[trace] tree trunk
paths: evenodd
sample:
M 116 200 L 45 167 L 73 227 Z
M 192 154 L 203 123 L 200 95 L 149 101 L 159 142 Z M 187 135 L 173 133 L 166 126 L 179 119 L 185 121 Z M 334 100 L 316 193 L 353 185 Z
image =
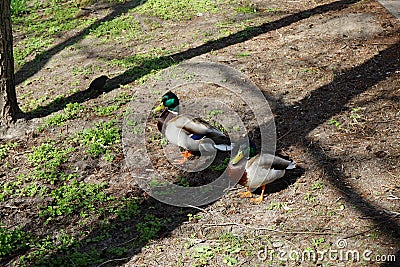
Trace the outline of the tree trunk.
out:
M 0 127 L 2 127 L 17 119 L 21 113 L 17 101 L 15 88 L 14 69 L 13 48 L 13 44 L 10 9 L 10 0 L 0 0 Z

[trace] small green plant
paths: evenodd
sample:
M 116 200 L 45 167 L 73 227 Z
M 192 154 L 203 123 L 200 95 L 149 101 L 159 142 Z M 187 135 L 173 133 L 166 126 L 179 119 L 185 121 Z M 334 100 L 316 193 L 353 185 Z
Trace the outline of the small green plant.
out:
M 242 6 L 235 8 L 235 12 L 236 11 L 240 13 L 243 13 L 252 14 L 257 12 L 257 9 L 255 7 L 248 5 L 246 6 Z
M 237 53 L 237 57 L 246 57 L 251 55 L 251 53 L 249 52 L 243 52 L 238 54 Z
M 17 142 L 9 142 L 5 144 L 0 144 L 0 160 L 1 160 L 5 159 L 8 155 L 9 150 L 13 148 L 15 148 L 19 145 L 18 144 Z
M 216 109 L 208 111 L 207 116 L 208 120 L 209 119 L 213 118 L 220 114 L 223 114 L 224 112 L 224 111 L 219 109 Z
M 19 229 L 14 230 L 10 230 L 6 228 L 4 228 L 0 223 L 0 257 L 6 257 L 19 250 L 24 249 L 29 247 L 29 243 L 31 239 L 30 235 L 27 233 Z
M 66 215 L 70 214 L 76 211 L 80 210 L 81 217 L 85 217 L 85 212 L 92 211 L 92 212 L 96 210 L 98 204 L 110 200 L 110 196 L 109 198 L 103 190 L 107 187 L 107 183 L 95 184 L 91 184 L 83 182 L 79 182 L 75 180 L 71 180 L 70 182 L 61 186 L 57 189 L 51 191 L 50 195 L 52 199 L 51 203 L 47 206 L 42 209 L 39 215 L 44 216 L 48 216 L 50 220 L 52 217 Z
M 292 210 L 292 209 L 288 207 L 288 203 L 286 202 L 277 202 L 271 201 L 269 205 L 266 209 L 269 210 L 279 210 L 284 209 L 282 210 L 288 211 Z
M 45 120 L 45 126 L 63 126 L 66 121 L 74 119 L 82 112 L 85 110 L 84 106 L 78 103 L 68 103 L 64 109 L 62 113 L 54 115 Z
M 95 157 L 102 155 L 104 160 L 112 161 L 114 157 L 110 154 L 116 150 L 115 145 L 120 143 L 121 135 L 121 130 L 117 127 L 115 121 L 110 121 L 106 122 L 102 122 L 96 123 L 94 127 L 90 129 L 86 129 L 78 134 L 78 142 L 85 145 L 88 148 L 87 153 Z
M 215 257 L 215 252 L 210 246 L 204 245 L 206 246 L 201 246 L 195 247 L 193 248 L 196 253 L 192 255 L 193 259 L 194 257 L 200 265 L 204 265 L 204 266 L 209 264 L 209 261 Z
M 225 158 L 223 162 L 217 165 L 212 165 L 211 164 L 210 169 L 217 171 L 221 171 L 226 169 L 229 163 L 230 159 L 228 156 L 227 158 Z
M 11 13 L 13 16 L 18 15 L 27 11 L 27 5 L 26 0 L 11 0 Z
M 172 20 L 179 21 L 191 19 L 193 17 L 197 14 L 202 13 L 211 12 L 215 12 L 219 11 L 215 3 L 219 1 L 199 0 L 148 0 L 142 5 L 136 8 L 139 13 L 144 14 L 151 16 L 155 16 L 165 20 Z
M 35 169 L 31 172 L 33 179 L 40 179 L 48 181 L 53 185 L 55 181 L 62 180 L 66 180 L 72 177 L 74 175 L 67 175 L 60 170 L 60 166 L 68 161 L 68 154 L 76 149 L 75 148 L 69 147 L 57 147 L 55 142 L 47 142 L 49 143 L 44 143 L 37 147 L 34 147 L 32 153 L 28 154 L 28 161 Z
M 315 200 L 315 196 L 311 195 L 313 194 L 307 193 L 306 194 L 304 198 L 304 200 L 311 201 L 309 202 L 314 202 Z
M 196 221 L 202 218 L 202 216 L 197 214 L 194 214 L 194 215 L 190 213 L 188 214 L 187 214 L 189 222 L 194 221 L 192 220 L 196 220 Z
M 338 209 L 336 210 L 343 211 L 345 209 L 345 205 L 341 202 L 340 201 L 336 204 L 338 204 Z
M 324 186 L 323 183 L 319 182 L 315 182 L 312 186 L 312 190 L 319 190 L 323 189 Z
M 372 229 L 370 233 L 370 237 L 374 240 L 377 240 L 379 237 L 379 232 L 377 230 L 373 229 Z
M 98 106 L 100 107 L 94 107 L 93 110 L 95 111 L 96 115 L 103 116 L 107 116 L 111 114 L 115 111 L 119 109 L 119 106 L 117 105 L 111 105 L 109 106 L 104 107 Z
M 321 237 L 317 239 L 316 238 L 312 238 L 312 243 L 314 247 L 317 247 L 322 244 L 325 243 L 325 239 L 322 237 Z
M 147 242 L 156 236 L 159 232 L 161 230 L 162 224 L 161 220 L 155 216 L 151 214 L 146 214 L 143 220 L 143 222 L 139 222 L 136 226 L 136 230 L 138 231 L 139 235 L 139 241 L 143 242 Z
M 185 187 L 189 187 L 189 183 L 187 179 L 185 178 L 187 177 L 180 176 L 179 175 L 178 180 L 176 183 L 177 185 Z
M 341 123 L 338 121 L 332 118 L 329 122 L 329 125 L 333 125 L 337 127 L 337 129 L 341 129 L 342 127 Z
M 136 200 L 131 200 L 123 199 L 121 200 L 125 202 L 125 205 L 115 210 L 114 212 L 118 217 L 122 221 L 126 221 L 132 218 L 132 216 L 134 216 L 139 215 L 141 211 L 140 210 L 139 206 Z
M 349 115 L 350 120 L 351 120 L 349 124 L 351 125 L 355 125 L 359 123 L 358 120 L 362 117 L 357 113 L 363 108 L 359 107 L 355 107 L 357 108 L 352 108 L 351 112 L 350 113 L 350 117 Z
M 318 69 L 311 67 L 310 68 L 306 68 L 300 69 L 300 72 L 305 73 L 311 73 L 311 74 L 319 72 L 318 71 Z

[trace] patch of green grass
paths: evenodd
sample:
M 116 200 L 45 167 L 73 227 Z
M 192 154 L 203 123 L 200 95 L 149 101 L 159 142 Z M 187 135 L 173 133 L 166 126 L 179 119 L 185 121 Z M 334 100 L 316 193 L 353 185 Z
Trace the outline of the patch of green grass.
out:
M 46 119 L 44 123 L 45 127 L 50 126 L 63 126 L 66 121 L 74 119 L 82 112 L 83 112 L 85 108 L 82 104 L 76 103 L 68 103 L 64 109 L 62 113 L 54 115 Z
M 203 245 L 195 247 L 194 248 L 195 253 L 191 255 L 195 260 L 196 258 L 196 264 L 203 266 L 209 265 L 209 261 L 214 258 L 216 253 L 215 252 L 210 246 L 206 245 Z
M 311 201 L 309 202 L 314 202 L 316 198 L 312 194 L 308 193 L 307 192 L 304 198 L 304 200 Z
M 119 106 L 123 105 L 133 100 L 134 98 L 133 96 L 129 95 L 125 92 L 122 92 L 118 94 L 114 99 L 114 103 Z
M 27 112 L 31 110 L 40 110 L 42 109 L 41 104 L 48 99 L 48 96 L 46 95 L 43 96 L 37 99 L 31 99 L 29 100 L 21 107 L 22 111 Z
M 237 53 L 237 57 L 246 57 L 251 55 L 251 53 L 249 52 L 243 52 L 238 54 Z
M 106 116 L 110 115 L 115 111 L 119 109 L 119 105 L 108 105 L 110 106 L 101 107 L 103 106 L 95 107 L 93 109 L 96 115 L 102 116 Z
M 119 209 L 118 207 L 113 213 L 117 215 L 119 219 L 123 222 L 128 220 L 132 218 L 134 216 L 139 215 L 141 211 L 137 200 L 136 199 L 132 200 L 129 200 L 124 198 L 118 201 L 119 205 Z M 121 206 L 121 202 L 124 202 L 124 205 Z
M 88 65 L 86 66 L 74 66 L 72 70 L 72 75 L 81 75 L 85 76 L 94 74 L 102 70 L 102 66 Z
M 60 1 L 56 0 L 46 1 L 35 1 L 31 4 L 27 5 L 28 1 L 22 0 L 13 0 L 14 9 L 12 13 L 13 30 L 17 32 L 24 32 L 23 38 L 18 38 L 14 50 L 14 58 L 17 66 L 19 67 L 26 63 L 27 57 L 30 55 L 42 57 L 47 55 L 41 54 L 48 49 L 61 34 L 67 31 L 86 27 L 93 23 L 93 19 L 82 20 L 73 18 L 79 9 L 72 1 Z
M 218 255 L 222 256 L 222 261 L 229 266 L 237 265 L 238 261 L 236 255 L 242 251 L 243 242 L 235 236 L 229 233 L 223 235 L 219 238 L 219 242 L 215 245 L 209 246 L 211 245 L 203 245 L 195 247 L 193 249 L 195 253 L 192 254 L 192 256 L 195 260 L 195 266 L 207 266 L 211 263 L 209 262 Z
M 18 251 L 18 250 L 25 249 L 29 247 L 29 243 L 31 239 L 30 235 L 26 232 L 20 229 L 12 230 L 5 228 L 0 224 L 0 257 L 6 257 Z
M 224 111 L 219 109 L 216 109 L 208 111 L 207 115 L 208 116 L 206 117 L 210 119 L 216 117 L 217 115 L 225 113 L 224 112 Z
M 138 20 L 131 14 L 125 14 L 110 21 L 105 21 L 100 24 L 97 28 L 90 30 L 90 34 L 97 38 L 104 38 L 105 41 L 111 39 L 117 40 L 123 38 L 124 41 L 135 39 L 139 38 L 143 33 L 141 29 L 141 26 Z
M 106 106 L 103 106 L 93 107 L 94 112 L 99 116 L 107 116 L 112 114 L 125 104 L 133 100 L 134 98 L 133 96 L 129 95 L 125 92 L 121 92 L 110 101 L 111 103 L 106 104 Z
M 196 221 L 202 218 L 202 216 L 198 214 L 194 214 L 194 215 L 190 213 L 188 214 L 187 214 L 189 222 L 194 221 L 192 220 L 196 220 Z
M 9 142 L 5 144 L 0 144 L 0 160 L 1 160 L 5 159 L 8 155 L 9 150 L 13 148 L 15 148 L 19 145 L 18 144 L 17 142 Z
M 235 7 L 235 11 L 241 13 L 252 14 L 257 12 L 257 9 L 254 7 L 250 5 L 243 5 L 245 6 L 240 6 L 236 8 Z
M 125 68 L 126 70 L 125 74 L 131 77 L 135 80 L 140 84 L 146 81 L 148 75 L 153 75 L 157 73 L 161 70 L 174 65 L 179 64 L 175 60 L 167 56 L 169 53 L 173 53 L 176 50 L 167 50 L 153 49 L 146 53 L 129 56 L 122 59 L 115 59 L 106 62 L 107 65 L 112 66 L 116 66 Z
M 288 211 L 292 210 L 292 209 L 288 207 L 288 203 L 286 202 L 277 202 L 271 201 L 268 207 L 267 206 L 267 210 L 281 210 Z
M 176 184 L 183 187 L 189 187 L 190 184 L 189 183 L 187 179 L 185 178 L 187 177 L 179 176 L 178 178 L 178 182 L 177 180 Z
M 137 223 L 136 228 L 139 234 L 139 241 L 142 242 L 147 242 L 154 238 L 159 232 L 160 231 L 162 226 L 162 222 L 161 219 L 160 219 L 155 216 L 151 214 L 146 214 L 142 222 Z
M 150 16 L 154 16 L 166 20 L 172 20 L 176 21 L 187 20 L 191 19 L 199 13 L 207 13 L 209 12 L 214 13 L 218 12 L 217 3 L 222 1 L 200 0 L 148 0 L 142 5 L 136 8 L 136 9 L 140 14 L 144 14 Z
M 47 142 L 49 143 L 44 143 L 39 146 L 33 148 L 33 152 L 28 155 L 28 161 L 34 168 L 31 174 L 34 179 L 38 179 L 47 181 L 53 184 L 57 181 L 62 180 L 66 180 L 70 179 L 74 175 L 68 175 L 64 173 L 60 170 L 60 166 L 68 161 L 68 154 L 76 149 L 69 147 L 57 147 L 55 142 Z
M 319 190 L 323 189 L 324 185 L 324 184 L 320 182 L 316 182 L 312 184 L 312 190 Z
M 332 118 L 331 120 L 330 118 L 329 125 L 333 125 L 338 129 L 340 130 L 342 127 L 341 123 L 335 119 Z
M 102 155 L 104 160 L 111 161 L 113 160 L 113 156 L 111 153 L 116 150 L 115 145 L 120 143 L 121 137 L 121 129 L 116 126 L 116 121 L 109 121 L 107 122 L 102 122 L 96 123 L 94 127 L 90 129 L 86 129 L 83 131 L 77 134 L 77 141 L 87 147 L 87 153 L 95 157 Z
M 23 13 L 27 11 L 27 5 L 26 0 L 11 0 L 11 6 L 10 4 L 11 10 L 12 17 Z
M 103 191 L 107 187 L 107 183 L 91 184 L 83 182 L 79 182 L 73 179 L 68 183 L 63 185 L 56 189 L 51 191 L 50 196 L 52 200 L 50 204 L 42 209 L 39 214 L 41 216 L 47 216 L 50 218 L 58 216 L 67 215 L 80 210 L 80 216 L 85 217 L 87 212 L 94 212 L 102 202 L 110 200 L 110 197 Z
M 325 238 L 321 237 L 319 238 L 312 238 L 312 243 L 314 247 L 318 247 L 322 244 L 325 243 Z
M 210 168 L 211 169 L 217 171 L 222 171 L 226 169 L 229 163 L 230 159 L 228 156 L 227 158 L 225 158 L 223 162 L 219 164 L 215 165 L 211 165 Z

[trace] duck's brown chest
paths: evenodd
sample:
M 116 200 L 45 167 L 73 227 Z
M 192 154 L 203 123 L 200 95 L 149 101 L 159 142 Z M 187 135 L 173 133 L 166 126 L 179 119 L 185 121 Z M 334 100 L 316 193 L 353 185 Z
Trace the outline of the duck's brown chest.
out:
M 248 186 L 248 180 L 247 173 L 245 169 L 245 161 L 244 164 L 241 164 L 233 165 L 230 163 L 227 168 L 227 173 L 230 178 L 234 181 L 236 182 L 237 181 L 237 177 L 240 176 L 238 183 L 243 186 Z

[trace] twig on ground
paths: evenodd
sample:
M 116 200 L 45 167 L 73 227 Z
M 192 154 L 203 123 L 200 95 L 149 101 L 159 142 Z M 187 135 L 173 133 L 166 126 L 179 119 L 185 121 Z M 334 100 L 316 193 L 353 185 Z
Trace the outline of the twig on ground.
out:
M 205 224 L 205 226 L 215 227 L 224 226 L 229 226 L 233 225 L 237 226 L 251 229 L 256 230 L 270 231 L 273 232 L 285 234 L 307 234 L 326 235 L 335 235 L 338 233 L 330 232 L 325 232 L 305 231 L 285 231 L 268 228 L 259 227 L 255 227 L 238 223 L 232 222 L 228 223 L 212 224 Z

